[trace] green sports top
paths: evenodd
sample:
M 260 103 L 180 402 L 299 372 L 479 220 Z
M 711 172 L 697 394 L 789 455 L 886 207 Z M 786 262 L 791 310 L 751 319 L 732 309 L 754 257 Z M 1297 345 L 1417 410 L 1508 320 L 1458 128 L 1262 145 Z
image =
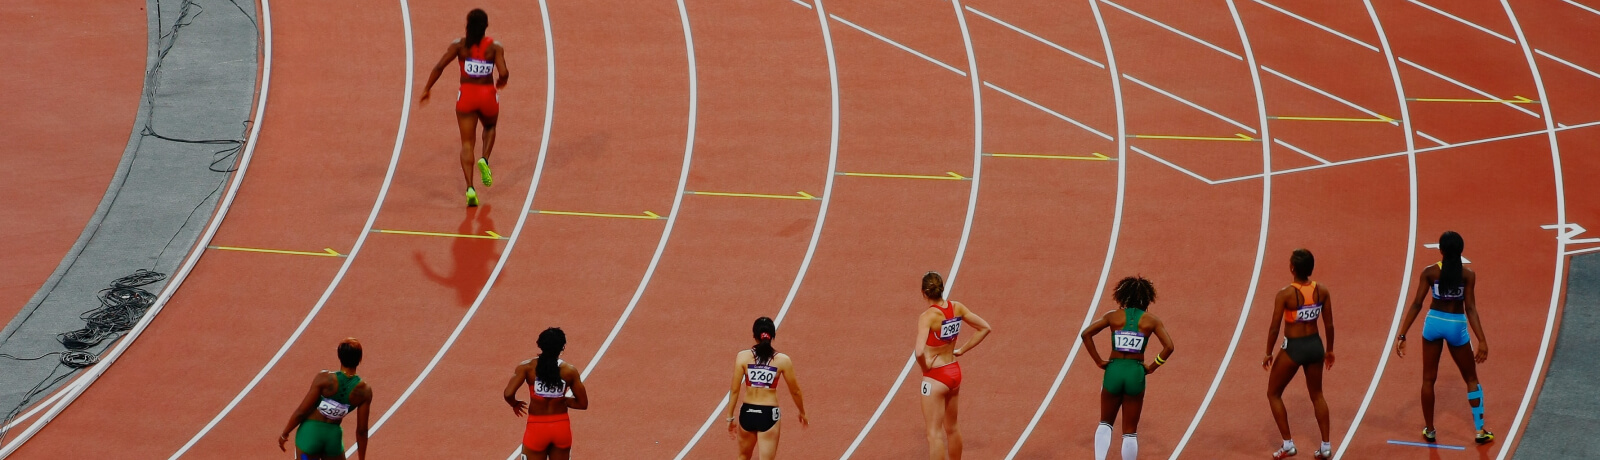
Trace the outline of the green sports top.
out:
M 1141 309 L 1131 308 L 1124 308 L 1125 320 L 1125 325 L 1120 329 L 1113 331 L 1112 339 L 1113 349 L 1119 352 L 1131 354 L 1143 354 L 1147 343 L 1147 335 L 1139 330 L 1139 322 L 1145 312 Z

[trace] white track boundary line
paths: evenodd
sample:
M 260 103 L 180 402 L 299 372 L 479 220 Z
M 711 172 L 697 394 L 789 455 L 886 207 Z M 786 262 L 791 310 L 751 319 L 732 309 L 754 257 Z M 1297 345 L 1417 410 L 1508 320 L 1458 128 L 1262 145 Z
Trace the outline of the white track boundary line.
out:
M 1128 148 L 1121 80 L 1107 27 L 1096 0 L 1087 0 L 1095 18 L 1107 60 L 1110 83 L 1114 98 L 1117 121 L 1117 137 L 1118 155 L 1116 201 L 1108 245 L 1101 272 L 1094 293 L 1079 330 L 1086 328 L 1092 321 L 1098 311 L 1106 289 L 1119 240 L 1126 186 Z M 1006 455 L 1005 460 L 1013 460 L 1020 451 L 1056 396 L 1081 348 L 1082 339 L 1075 334 L 1068 356 L 1063 362 L 1050 387 L 1024 429 Z
M 408 0 L 400 0 L 406 50 L 405 81 L 402 109 L 390 162 L 383 182 L 362 230 L 340 268 L 319 299 L 296 329 L 269 361 L 263 366 L 243 389 L 198 432 L 169 458 L 174 459 L 181 457 L 224 418 L 254 389 L 285 355 L 320 312 L 338 286 L 350 267 L 359 255 L 381 209 L 391 185 L 402 150 L 410 113 L 412 88 L 414 84 L 414 52 Z
M 1600 78 L 1600 74 L 1592 70 L 1588 69 L 1566 60 L 1555 56 L 1542 50 L 1535 50 L 1538 54 L 1579 71 L 1596 78 Z
M 1177 459 L 1201 422 L 1225 376 L 1238 345 L 1254 302 L 1260 280 L 1268 238 L 1271 209 L 1271 153 L 1272 139 L 1270 133 L 1261 76 L 1246 29 L 1234 1 L 1226 0 L 1240 38 L 1253 83 L 1258 110 L 1258 123 L 1261 128 L 1263 171 L 1262 207 L 1260 221 L 1260 230 L 1251 281 L 1237 321 L 1233 336 L 1204 399 L 1184 434 L 1176 445 L 1168 460 Z
M 1498 100 L 1504 99 L 1451 78 L 1440 73 L 1404 58 L 1397 58 L 1400 62 L 1448 82 L 1486 98 Z M 1525 113 L 1536 118 L 1541 117 L 1536 113 L 1511 103 L 1503 102 L 1501 104 Z M 1539 101 L 1542 104 L 1546 101 Z
M 1563 0 L 1564 2 L 1589 12 L 1600 16 L 1600 10 L 1578 3 L 1572 0 Z
M 1538 355 L 1516 415 L 1501 444 L 1496 460 L 1504 460 L 1512 452 L 1511 448 L 1526 416 L 1539 383 L 1554 335 L 1556 316 L 1560 306 L 1560 297 L 1565 279 L 1566 238 L 1557 238 L 1554 262 L 1555 267 L 1551 290 L 1551 298 Z M 1563 172 L 1556 128 L 1541 73 L 1536 63 L 1532 49 L 1509 2 L 1501 0 L 1501 4 L 1517 36 L 1534 81 L 1546 123 L 1546 131 L 1550 145 L 1556 199 L 1557 225 L 1565 225 L 1567 221 Z
M 1393 341 L 1387 339 L 1396 335 L 1410 292 L 1417 246 L 1419 193 L 1415 139 L 1410 133 L 1414 132 L 1409 113 L 1406 93 L 1397 62 L 1400 58 L 1394 54 L 1383 25 L 1371 0 L 1362 0 L 1378 35 L 1393 82 L 1400 109 L 1407 151 L 1403 153 L 1407 156 L 1409 176 L 1409 212 L 1408 237 L 1405 262 L 1400 276 L 1401 281 L 1394 312 L 1388 334 L 1385 338 L 1385 345 L 1361 404 L 1335 451 L 1334 460 L 1340 460 L 1346 452 L 1376 392 L 1392 351 Z
M 1411 3 L 1435 13 L 1476 29 L 1512 44 L 1518 43 L 1509 37 L 1482 26 L 1459 17 L 1437 8 L 1421 2 L 1417 0 L 1407 0 Z
M 1414 131 L 1416 135 L 1423 138 L 1436 143 L 1442 146 L 1449 146 L 1449 143 L 1435 137 L 1427 134 L 1420 131 Z
M 51 405 L 71 390 L 78 383 L 75 381 L 61 387 L 49 397 L 35 405 L 34 407 L 14 419 L 9 423 L 0 428 L 0 432 L 8 432 L 15 427 L 20 425 L 33 416 Z
M 1568 251 L 1565 252 L 1565 255 L 1574 255 L 1592 252 L 1600 251 L 1600 246 Z
M 968 244 L 977 204 L 981 173 L 983 146 L 983 131 L 982 90 L 972 38 L 959 0 L 949 0 L 958 21 L 965 47 L 972 92 L 974 116 L 974 128 L 973 171 L 964 225 L 952 266 L 946 279 L 945 294 L 947 300 L 956 283 Z M 861 430 L 841 457 L 841 460 L 849 459 L 872 429 L 903 384 L 915 361 L 915 354 L 909 356 L 906 364 L 890 389 L 885 395 L 874 413 Z
M 813 0 L 817 3 L 815 9 L 827 55 L 830 83 L 831 121 L 828 170 L 822 200 L 813 229 L 811 239 L 796 276 L 774 320 L 775 326 L 781 326 L 799 291 L 815 254 L 828 211 L 837 169 L 837 160 L 839 133 L 839 90 L 836 60 L 832 45 L 831 34 L 822 0 Z M 673 459 L 681 460 L 687 456 L 721 415 L 730 402 L 731 394 L 724 394 L 721 400 L 695 434 Z
M 262 125 L 270 87 L 272 60 L 272 30 L 270 0 L 260 0 L 261 38 L 262 48 L 259 93 L 249 135 L 234 175 L 211 220 L 179 269 L 170 279 L 146 313 L 113 347 L 102 355 L 98 363 L 31 410 L 23 417 L 4 427 L 4 431 L 8 431 L 42 408 L 50 406 L 36 421 L 0 449 L 0 458 L 5 458 L 13 453 L 69 406 L 121 356 L 154 320 L 194 268 L 228 213 L 250 165 Z
M 453 331 L 422 371 L 408 386 L 396 401 L 390 405 L 369 430 L 369 437 L 377 432 L 404 404 L 436 367 L 481 307 L 510 257 L 528 218 L 544 169 L 551 133 L 555 95 L 555 63 L 552 36 L 545 0 L 538 0 L 543 23 L 547 63 L 547 92 L 542 135 L 535 168 L 522 210 L 505 246 L 496 264 L 473 303 Z M 347 458 L 354 456 L 360 444 L 353 444 L 344 452 Z
M 1273 75 L 1292 83 L 1317 93 L 1337 102 L 1366 114 L 1374 118 L 1388 118 L 1362 106 L 1334 95 L 1328 92 L 1263 65 L 1261 69 Z M 1389 124 L 1394 125 L 1398 125 L 1399 121 L 1390 121 Z
M 1147 157 L 1173 169 L 1183 173 L 1210 185 L 1216 185 L 1222 182 L 1212 180 L 1189 170 L 1158 156 L 1152 154 L 1137 146 L 1129 146 L 1128 149 Z M 1259 177 L 1259 175 L 1255 175 L 1251 177 Z
M 1324 164 L 1331 164 L 1330 162 L 1307 151 L 1289 144 L 1276 137 L 1273 141 L 1279 145 Z
M 1232 119 L 1164 90 L 1136 78 L 1124 72 L 1123 77 L 1157 93 L 1196 109 L 1252 133 L 1257 133 L 1256 129 Z
M 975 14 L 1037 41 L 1060 51 L 1099 68 L 1104 69 L 1106 66 L 1100 62 L 1045 39 L 1033 33 L 999 19 L 993 16 L 978 10 L 970 6 L 966 6 L 965 9 Z
M 830 15 L 831 18 L 875 38 L 944 68 L 960 75 L 967 76 L 967 73 L 956 68 L 906 46 L 877 33 L 842 18 L 836 15 Z
M 1111 136 L 1085 124 L 1039 104 L 995 85 L 986 81 L 982 83 L 989 88 L 1008 96 L 1014 99 L 1076 126 L 1103 138 L 1108 141 L 1113 140 Z
M 1126 13 L 1193 41 L 1238 60 L 1244 60 L 1241 56 L 1237 54 L 1173 27 L 1108 0 L 1101 0 L 1102 3 L 1118 9 Z
M 1301 16 L 1262 0 L 1253 0 L 1257 3 L 1267 7 L 1273 10 L 1315 27 L 1375 52 L 1381 52 L 1378 48 L 1365 42 L 1346 34 L 1340 32 L 1334 29 Z
M 808 9 L 813 9 L 812 5 L 801 0 L 789 0 L 793 2 Z

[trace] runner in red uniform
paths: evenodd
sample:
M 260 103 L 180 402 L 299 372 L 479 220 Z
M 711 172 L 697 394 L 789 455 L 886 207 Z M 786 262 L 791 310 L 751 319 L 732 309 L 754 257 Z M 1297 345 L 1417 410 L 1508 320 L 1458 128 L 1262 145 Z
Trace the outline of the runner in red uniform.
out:
M 980 344 L 992 330 L 988 323 L 964 305 L 944 299 L 944 281 L 937 272 L 929 272 L 923 277 L 921 292 L 928 306 L 918 318 L 917 337 L 914 356 L 923 373 L 920 390 L 929 446 L 929 457 L 934 460 L 960 460 L 962 449 L 962 439 L 957 424 L 958 399 L 961 381 L 961 370 L 955 359 Z M 960 348 L 955 343 L 964 323 L 971 323 L 976 333 Z
M 475 163 L 485 186 L 492 186 L 493 180 L 488 163 L 495 139 L 498 114 L 497 90 L 505 87 L 509 75 L 503 47 L 492 39 L 484 35 L 488 24 L 487 14 L 482 9 L 473 9 L 467 16 L 466 37 L 453 42 L 433 69 L 422 93 L 421 104 L 429 102 L 431 88 L 441 76 L 444 69 L 451 61 L 459 61 L 461 69 L 460 88 L 455 109 L 462 140 L 461 157 L 462 170 L 468 186 L 466 193 L 468 206 L 478 206 L 478 196 L 472 184 L 472 170 Z M 479 123 L 483 126 L 483 151 L 481 159 L 474 156 L 474 140 Z
M 585 410 L 588 406 L 587 394 L 578 368 L 559 359 L 566 343 L 564 332 L 559 328 L 551 327 L 540 333 L 537 343 L 541 351 L 538 357 L 519 363 L 504 392 L 504 398 L 516 416 L 522 417 L 526 411 L 527 423 L 522 443 L 521 460 L 567 460 L 571 455 L 572 439 L 568 409 Z M 530 391 L 530 401 L 525 403 L 516 398 L 516 392 L 526 382 Z

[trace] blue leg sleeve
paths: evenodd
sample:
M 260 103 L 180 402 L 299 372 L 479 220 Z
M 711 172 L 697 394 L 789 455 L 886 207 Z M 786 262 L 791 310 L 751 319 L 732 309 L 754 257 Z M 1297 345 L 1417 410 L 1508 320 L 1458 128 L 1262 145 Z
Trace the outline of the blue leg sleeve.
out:
M 1484 426 L 1484 421 L 1483 417 L 1484 411 L 1484 405 L 1482 388 L 1479 384 L 1476 389 L 1468 393 L 1468 400 L 1478 400 L 1478 405 L 1471 408 L 1474 420 L 1475 426 L 1477 430 L 1483 430 Z

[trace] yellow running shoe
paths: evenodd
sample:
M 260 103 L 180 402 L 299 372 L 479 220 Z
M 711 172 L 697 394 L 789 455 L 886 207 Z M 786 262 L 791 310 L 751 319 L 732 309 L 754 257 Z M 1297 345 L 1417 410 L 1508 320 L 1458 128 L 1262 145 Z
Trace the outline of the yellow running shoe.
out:
M 476 163 L 481 175 L 481 179 L 485 187 L 492 186 L 493 180 L 490 168 L 486 159 L 480 157 Z
M 469 186 L 468 190 L 466 191 L 467 207 L 474 207 L 478 206 L 479 202 L 478 197 L 476 192 L 473 188 Z

